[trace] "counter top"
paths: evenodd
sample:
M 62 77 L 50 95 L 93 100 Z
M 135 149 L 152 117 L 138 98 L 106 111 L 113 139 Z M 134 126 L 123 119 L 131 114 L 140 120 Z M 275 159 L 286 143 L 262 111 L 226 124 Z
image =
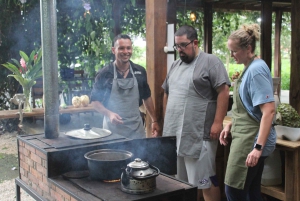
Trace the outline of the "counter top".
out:
M 63 109 L 59 109 L 59 113 L 61 114 L 66 113 L 71 113 L 90 112 L 96 112 L 90 103 L 87 107 L 80 107 L 76 108 L 73 106 L 67 106 L 67 108 Z M 16 110 L 1 110 L 0 113 L 0 119 L 19 118 L 19 112 L 16 108 Z M 44 108 L 34 108 L 32 112 L 25 112 L 23 113 L 23 117 L 31 117 L 44 116 Z

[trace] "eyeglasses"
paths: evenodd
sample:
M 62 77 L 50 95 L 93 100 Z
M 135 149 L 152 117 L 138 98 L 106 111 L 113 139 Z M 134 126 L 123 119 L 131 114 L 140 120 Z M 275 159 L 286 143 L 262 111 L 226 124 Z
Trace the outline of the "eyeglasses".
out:
M 180 48 L 181 50 L 185 50 L 186 47 L 194 41 L 193 39 L 192 41 L 191 41 L 188 43 L 175 44 L 173 47 L 176 51 L 177 50 Z

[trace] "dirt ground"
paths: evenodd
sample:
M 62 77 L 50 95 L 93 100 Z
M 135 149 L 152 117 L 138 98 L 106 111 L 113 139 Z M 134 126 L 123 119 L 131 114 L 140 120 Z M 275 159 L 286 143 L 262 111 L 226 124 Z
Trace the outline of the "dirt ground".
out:
M 0 134 L 0 200 L 3 201 L 15 201 L 16 199 L 16 190 L 15 183 L 14 179 L 17 177 L 19 172 L 18 167 L 17 143 L 17 132 L 10 133 L 6 132 L 5 134 Z M 21 189 L 21 200 L 24 201 L 34 201 L 34 200 L 31 196 Z

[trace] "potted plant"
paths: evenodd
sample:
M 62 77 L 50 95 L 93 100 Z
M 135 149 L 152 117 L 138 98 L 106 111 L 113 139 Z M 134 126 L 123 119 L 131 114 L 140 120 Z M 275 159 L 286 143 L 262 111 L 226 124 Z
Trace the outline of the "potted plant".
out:
M 20 52 L 21 59 L 19 61 L 15 59 L 12 59 L 13 63 L 8 62 L 2 65 L 12 72 L 14 74 L 9 74 L 8 76 L 14 77 L 20 84 L 21 85 L 23 89 L 23 93 L 25 97 L 23 112 L 31 112 L 32 110 L 31 99 L 31 92 L 32 86 L 36 83 L 36 79 L 42 77 L 42 65 L 41 61 L 42 53 L 41 49 L 37 50 L 37 51 L 33 50 L 29 57 L 25 52 L 21 51 Z
M 290 105 L 286 103 L 282 103 L 278 105 L 276 115 L 276 123 L 277 125 L 275 127 L 278 138 L 283 139 L 287 139 L 292 141 L 296 141 L 300 140 L 300 117 L 296 110 Z

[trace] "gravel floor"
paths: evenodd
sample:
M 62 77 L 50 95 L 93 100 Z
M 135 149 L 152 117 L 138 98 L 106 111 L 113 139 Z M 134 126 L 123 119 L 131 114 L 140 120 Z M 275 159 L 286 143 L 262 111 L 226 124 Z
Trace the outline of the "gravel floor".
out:
M 16 190 L 14 178 L 10 178 L 12 177 L 10 173 L 15 170 L 14 174 L 18 176 L 18 169 L 14 170 L 11 169 L 11 167 L 7 168 L 1 166 L 1 172 L 2 178 L 5 178 L 8 174 L 9 180 L 1 180 L 0 185 L 0 200 L 3 201 L 15 201 L 16 199 Z M 17 142 L 16 138 L 17 134 L 15 133 L 6 133 L 4 134 L 0 134 L 0 159 L 3 159 L 4 156 L 8 156 L 14 159 L 18 158 L 17 157 Z M 21 189 L 21 200 L 24 201 L 34 201 L 34 200 L 31 196 Z

